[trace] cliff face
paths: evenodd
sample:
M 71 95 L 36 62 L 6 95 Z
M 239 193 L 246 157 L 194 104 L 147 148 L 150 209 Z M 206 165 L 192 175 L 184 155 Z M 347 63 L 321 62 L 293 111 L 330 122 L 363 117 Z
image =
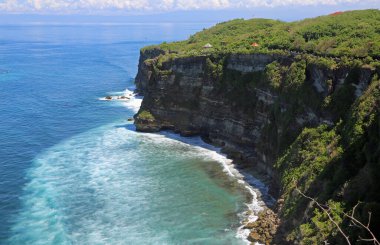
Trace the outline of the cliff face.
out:
M 224 151 L 234 155 L 234 159 L 254 163 L 268 161 L 265 153 L 257 150 L 257 146 L 263 139 L 263 128 L 269 120 L 269 110 L 263 109 L 271 106 L 274 102 L 275 95 L 267 91 L 257 89 L 249 92 L 252 96 L 253 107 L 248 111 L 233 101 L 225 100 L 227 91 L 221 91 L 218 83 L 206 75 L 206 57 L 191 57 L 178 59 L 163 64 L 164 69 L 171 72 L 162 74 L 158 71 L 154 71 L 154 63 L 141 65 L 142 69 L 138 74 L 145 74 L 144 78 L 140 75 L 136 83 L 139 89 L 144 95 L 141 111 L 147 110 L 154 116 L 156 124 L 156 130 L 165 129 L 172 129 L 183 135 L 201 135 L 212 143 L 223 147 Z M 273 61 L 274 57 L 262 55 L 246 56 L 238 55 L 230 57 L 226 61 L 228 69 L 241 72 L 251 72 L 263 70 L 267 64 Z M 136 125 L 138 130 L 144 130 L 144 125 L 137 120 Z M 260 165 L 265 168 L 270 165 Z M 271 172 L 269 167 L 267 172 Z
M 145 96 L 140 110 L 135 117 L 136 130 L 149 132 L 170 129 L 184 135 L 201 135 L 205 141 L 218 146 L 241 167 L 263 173 L 270 183 L 272 192 L 277 199 L 277 204 L 272 211 L 266 210 L 257 222 L 245 225 L 250 230 L 249 240 L 263 243 L 292 244 L 345 244 L 347 235 L 352 244 L 364 242 L 363 238 L 372 238 L 373 233 L 380 240 L 380 140 L 380 54 L 379 9 L 347 12 L 293 22 L 284 22 L 266 19 L 234 20 L 221 23 L 193 35 L 187 40 L 145 47 L 141 52 L 139 70 L 136 80 L 137 91 Z M 355 218 L 366 224 L 371 216 L 371 223 L 366 227 L 355 226 L 347 214 L 353 213 L 355 208 Z M 205 43 L 211 43 L 213 47 L 204 49 Z M 273 210 L 281 221 L 273 218 Z M 374 232 L 368 233 L 367 227 Z
M 138 67 L 138 72 L 135 79 L 136 89 L 137 92 L 142 93 L 148 86 L 148 82 L 150 79 L 152 74 L 152 70 L 151 68 L 146 61 L 150 59 L 153 59 L 164 53 L 166 53 L 159 49 L 150 49 L 152 50 L 147 50 L 144 52 L 140 52 L 140 55 Z
M 361 210 L 372 210 L 379 217 L 374 225 L 380 225 L 380 196 L 373 194 L 379 185 L 375 184 L 376 176 L 363 177 L 363 172 L 377 171 L 380 155 L 378 137 L 380 133 L 379 106 L 380 88 L 378 84 L 379 71 L 367 65 L 345 62 L 336 58 L 332 65 L 322 58 L 291 53 L 287 55 L 251 54 L 214 55 L 174 58 L 159 49 L 141 51 L 139 70 L 136 79 L 137 91 L 145 96 L 139 112 L 135 117 L 136 130 L 148 132 L 170 129 L 184 136 L 201 135 L 205 141 L 218 146 L 241 167 L 250 167 L 271 177 L 272 193 L 278 197 L 277 212 L 282 220 L 275 239 L 279 243 L 319 243 L 325 240 L 340 242 L 342 238 L 338 234 L 329 220 L 318 212 L 310 202 L 295 194 L 296 186 L 305 193 L 323 202 L 333 203 L 340 212 L 350 210 L 359 199 L 371 204 L 371 209 L 365 206 Z M 367 185 L 367 193 L 360 196 L 351 194 Z M 349 231 L 356 237 L 363 235 L 360 231 Z M 250 236 L 259 237 L 254 229 Z M 349 222 L 342 220 L 342 224 L 348 227 Z M 371 145 L 365 144 L 365 140 L 372 141 Z M 355 137 L 351 133 L 359 129 Z M 368 134 L 369 129 L 376 133 Z M 369 154 L 372 148 L 377 150 Z
M 136 78 L 137 91 L 145 95 L 140 111 L 149 111 L 156 120 L 145 123 L 137 117 L 136 124 L 138 130 L 147 131 L 158 131 L 162 129 L 171 129 L 185 136 L 190 135 L 200 135 L 211 143 L 222 147 L 223 151 L 227 153 L 238 162 L 253 165 L 257 170 L 264 171 L 276 180 L 276 174 L 272 166 L 279 155 L 299 134 L 304 127 L 314 127 L 322 123 L 333 124 L 338 119 L 332 112 L 334 108 L 321 105 L 328 96 L 332 97 L 344 84 L 350 73 L 354 72 L 359 79 L 351 84 L 355 90 L 352 96 L 359 97 L 370 81 L 374 72 L 369 69 L 363 69 L 355 70 L 347 68 L 332 70 L 312 65 L 300 68 L 305 77 L 306 94 L 301 96 L 296 92 L 301 88 L 291 87 L 286 93 L 282 93 L 269 84 L 266 74 L 267 66 L 275 61 L 287 68 L 297 61 L 295 56 L 287 56 L 255 54 L 245 55 L 238 54 L 225 57 L 208 57 L 204 56 L 181 58 L 165 61 L 158 65 L 158 56 L 164 52 L 156 49 L 141 53 L 138 76 Z M 287 71 L 282 74 L 285 78 Z

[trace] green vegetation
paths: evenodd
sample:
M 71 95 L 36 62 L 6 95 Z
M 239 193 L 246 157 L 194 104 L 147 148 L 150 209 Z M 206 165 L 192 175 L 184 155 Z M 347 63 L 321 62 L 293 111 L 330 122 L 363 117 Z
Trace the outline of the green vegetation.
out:
M 281 173 L 282 186 L 286 190 L 293 188 L 295 184 L 301 185 L 300 188 L 303 191 L 311 186 L 310 185 L 325 167 L 328 164 L 332 162 L 335 157 L 339 156 L 342 152 L 342 148 L 336 145 L 339 140 L 339 137 L 334 130 L 328 131 L 326 125 L 322 125 L 317 128 L 305 128 L 298 138 L 278 161 L 275 166 Z
M 154 116 L 148 111 L 144 110 L 140 112 L 139 112 L 137 116 L 137 119 L 140 120 L 154 121 L 155 120 Z
M 249 19 L 251 20 L 238 19 L 218 24 L 211 28 L 197 33 L 191 36 L 189 40 L 158 45 L 159 48 L 180 56 L 194 56 L 215 53 L 275 53 L 280 54 L 292 51 L 334 57 L 339 57 L 344 56 L 361 58 L 368 57 L 380 58 L 380 10 L 365 10 L 363 11 L 348 11 L 338 15 L 333 15 L 321 16 L 316 18 L 293 22 L 285 22 L 267 19 Z M 211 43 L 214 48 L 208 49 L 201 48 L 207 43 Z M 258 43 L 259 47 L 252 47 L 251 43 Z M 144 49 L 154 48 L 158 46 L 151 46 Z
M 219 81 L 223 74 L 223 60 L 219 60 L 216 64 L 213 63 L 210 58 L 207 58 L 206 60 L 205 71 L 205 75 L 208 76 L 215 81 Z
M 301 225 L 299 230 L 300 234 L 303 238 L 302 240 L 303 244 L 322 244 L 326 241 L 328 241 L 331 236 L 337 236 L 338 232 L 336 227 L 334 223 L 329 219 L 326 213 L 318 209 L 314 209 L 313 217 L 312 217 L 310 222 Z M 330 200 L 327 205 L 332 209 L 331 216 L 338 225 L 342 225 L 344 214 L 343 215 L 344 209 L 342 206 L 342 203 L 336 202 Z M 293 233 L 290 237 L 295 234 Z
M 265 71 L 266 77 L 269 82 L 270 86 L 274 89 L 276 89 L 280 88 L 283 77 L 283 67 L 276 61 L 274 61 L 266 66 L 266 70 Z
M 288 89 L 298 90 L 303 84 L 306 78 L 306 63 L 305 61 L 301 61 L 299 62 L 295 62 L 290 65 L 285 81 L 285 88 Z
M 362 202 L 357 211 L 356 217 L 367 225 L 368 219 L 368 211 L 372 212 L 371 228 L 375 234 L 380 234 L 380 195 L 378 191 L 380 187 L 379 178 L 380 158 L 380 83 L 376 75 L 366 91 L 348 110 L 342 120 L 333 126 L 322 125 L 316 128 L 306 128 L 297 138 L 278 160 L 274 167 L 279 171 L 282 185 L 282 196 L 285 200 L 280 213 L 285 221 L 284 226 L 293 227 L 293 231 L 288 234 L 287 239 L 292 242 L 297 240 L 304 244 L 321 244 L 326 240 L 333 244 L 345 244 L 344 237 L 340 234 L 335 226 L 323 211 L 316 207 L 312 209 L 308 208 L 309 200 L 296 193 L 296 188 L 314 198 L 319 202 L 329 204 L 334 219 L 350 237 L 351 241 L 370 236 L 362 229 L 350 225 L 349 219 L 343 215 L 343 211 L 348 213 L 358 201 Z M 311 218 L 304 219 L 305 215 Z

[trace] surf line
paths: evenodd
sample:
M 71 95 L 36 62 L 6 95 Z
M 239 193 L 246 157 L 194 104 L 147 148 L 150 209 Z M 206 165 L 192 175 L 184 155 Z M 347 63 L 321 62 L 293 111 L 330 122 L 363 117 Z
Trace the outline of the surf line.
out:
M 257 221 L 259 212 L 263 211 L 266 205 L 262 199 L 264 196 L 270 203 L 276 201 L 268 193 L 268 187 L 262 182 L 246 171 L 237 169 L 232 159 L 228 159 L 226 155 L 222 153 L 220 148 L 213 146 L 203 141 L 200 136 L 188 137 L 183 137 L 171 131 L 160 131 L 162 132 L 156 133 L 192 146 L 201 148 L 207 152 L 208 157 L 220 164 L 226 175 L 234 179 L 247 190 L 251 197 L 251 203 L 244 203 L 248 209 L 238 214 L 240 221 L 240 225 L 237 230 L 236 237 L 243 240 L 245 243 L 250 244 L 248 237 L 250 233 L 250 229 L 245 229 L 245 224 Z M 116 96 L 125 96 L 129 99 L 121 99 L 124 105 L 135 113 L 137 113 L 141 105 L 143 97 L 139 96 L 128 89 L 122 92 L 112 93 L 110 94 L 116 94 L 112 98 Z

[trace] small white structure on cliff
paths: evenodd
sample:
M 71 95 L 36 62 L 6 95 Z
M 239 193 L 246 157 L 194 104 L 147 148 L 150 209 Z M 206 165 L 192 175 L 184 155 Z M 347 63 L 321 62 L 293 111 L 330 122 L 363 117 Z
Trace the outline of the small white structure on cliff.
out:
M 208 49 L 214 47 L 209 43 L 208 43 L 202 47 L 205 49 Z

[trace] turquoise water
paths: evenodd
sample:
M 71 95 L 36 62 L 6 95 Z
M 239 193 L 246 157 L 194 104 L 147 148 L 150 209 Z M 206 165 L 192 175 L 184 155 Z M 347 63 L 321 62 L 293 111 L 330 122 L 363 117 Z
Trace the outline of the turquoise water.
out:
M 182 39 L 212 24 L 167 24 L 147 24 L 62 26 L 58 25 L 42 26 L 0 26 L 0 244 L 239 244 L 243 241 L 235 237 L 240 220 L 238 214 L 245 210 L 249 197 L 242 185 L 228 175 L 220 164 L 228 161 L 196 138 L 183 139 L 171 133 L 153 134 L 142 134 L 134 131 L 134 126 L 126 120 L 135 113 L 141 101 L 138 97 L 126 102 L 110 102 L 98 100 L 106 95 L 122 94 L 126 88 L 133 89 L 133 79 L 136 73 L 140 47 L 151 44 Z

